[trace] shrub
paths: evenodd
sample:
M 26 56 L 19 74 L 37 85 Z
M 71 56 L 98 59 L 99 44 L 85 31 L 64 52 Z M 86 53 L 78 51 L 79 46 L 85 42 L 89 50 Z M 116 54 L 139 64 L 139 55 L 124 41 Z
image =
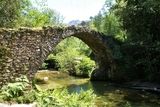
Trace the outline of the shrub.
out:
M 54 51 L 54 52 L 51 53 L 45 61 L 45 63 L 43 63 L 43 67 L 44 69 L 48 68 L 52 68 L 56 69 L 60 71 L 64 71 L 69 73 L 71 75 L 85 77 L 89 77 L 90 75 L 90 74 L 95 66 L 95 62 L 90 59 L 89 57 L 91 53 L 91 51 L 87 45 L 77 38 L 72 37 L 67 39 L 66 39 L 59 44 Z
M 68 89 L 56 89 L 52 91 L 47 90 L 49 91 L 40 91 L 37 93 L 36 94 L 36 99 L 37 97 L 36 101 L 38 102 L 39 106 L 48 107 L 54 106 L 59 107 L 94 107 L 94 103 L 96 96 L 92 93 L 94 92 L 90 90 L 86 91 L 82 91 L 78 94 L 79 93 L 75 93 L 69 94 L 67 90 Z
M 49 65 L 47 63 L 43 63 L 41 69 L 47 69 L 47 65 Z
M 58 63 L 57 67 L 58 66 L 59 66 L 59 70 L 64 71 L 69 71 L 73 69 L 74 70 L 75 61 L 74 63 L 75 58 L 79 56 L 80 55 L 78 51 L 75 50 L 77 49 L 68 49 L 70 48 L 66 49 L 65 51 L 60 52 L 55 55 L 55 58 Z
M 95 67 L 95 62 L 88 57 L 85 56 L 84 55 L 76 66 L 76 75 L 90 76 L 91 73 Z
M 70 75 L 80 76 L 85 77 L 89 77 L 90 74 L 95 66 L 95 62 L 90 59 L 89 57 L 82 55 L 79 54 L 78 51 L 77 51 L 73 49 L 72 50 L 72 51 L 61 52 L 56 55 L 55 58 L 56 59 L 58 63 L 60 68 L 59 70 L 69 72 Z
M 46 90 L 42 90 L 37 86 L 36 85 L 36 89 L 33 89 L 29 91 L 27 90 L 23 92 L 23 95 L 21 94 L 18 95 L 13 97 L 12 96 L 8 96 L 8 99 L 9 97 L 10 101 L 20 103 L 30 103 L 37 102 L 38 106 L 39 107 L 94 107 L 95 103 L 96 95 L 92 93 L 94 92 L 91 90 L 86 91 L 82 91 L 79 93 L 73 93 L 69 94 L 67 90 L 68 89 L 64 89 Z M 5 98 L 4 101 L 6 100 Z M 12 82 L 11 84 L 13 84 Z
M 2 88 L 2 94 L 4 98 L 4 99 L 9 100 L 11 99 L 9 98 L 13 98 L 18 97 L 24 94 L 25 87 L 26 88 L 29 84 L 28 85 L 29 82 L 26 76 L 22 76 L 22 77 L 16 79 L 17 82 L 13 83 L 9 83 L 9 84 L 3 87 Z

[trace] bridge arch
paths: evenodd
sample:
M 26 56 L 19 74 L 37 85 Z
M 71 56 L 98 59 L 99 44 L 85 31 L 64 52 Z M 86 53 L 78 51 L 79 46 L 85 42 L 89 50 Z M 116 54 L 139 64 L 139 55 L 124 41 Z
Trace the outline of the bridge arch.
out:
M 60 31 L 56 33 L 59 34 L 55 36 L 55 34 L 52 28 L 46 27 L 48 28 L 44 28 L 46 32 L 46 34 L 50 34 L 54 33 L 50 40 L 49 41 L 45 41 L 43 44 L 47 43 L 48 47 L 53 47 L 51 48 L 47 48 L 43 47 L 43 49 L 50 49 L 42 52 L 46 52 L 45 53 L 44 57 L 43 55 L 41 64 L 46 58 L 63 39 L 64 41 L 64 39 L 72 36 L 80 39 L 81 40 L 90 47 L 94 54 L 96 58 L 96 63 L 98 64 L 98 68 L 94 70 L 93 74 L 92 72 L 91 80 L 107 80 L 111 78 L 112 74 L 113 71 L 114 73 L 115 67 L 114 59 L 112 53 L 111 48 L 113 44 L 111 44 L 111 39 L 110 37 L 106 37 L 104 34 L 91 30 L 84 28 L 78 28 L 73 26 L 62 29 L 56 28 L 58 29 L 54 31 Z M 53 43 L 54 40 L 58 40 L 57 41 Z
M 21 28 L 17 30 L 1 29 L 0 30 L 0 40 L 1 46 L 3 46 L 7 48 L 10 52 L 10 54 L 7 58 L 6 65 L 5 69 L 1 70 L 2 74 L 1 72 L 0 78 L 5 76 L 6 80 L 5 81 L 11 80 L 16 77 L 22 74 L 26 74 L 32 77 L 36 72 L 42 64 L 47 57 L 62 40 L 71 36 L 76 37 L 80 39 L 90 47 L 95 55 L 96 59 L 96 63 L 98 64 L 98 68 L 94 70 L 94 71 L 91 76 L 91 80 L 107 80 L 111 78 L 112 78 L 112 74 L 115 70 L 114 54 L 112 50 L 115 48 L 114 44 L 114 40 L 110 37 L 98 32 L 81 27 L 69 26 L 71 27 L 61 28 L 45 27 L 42 29 L 35 29 Z M 7 74 L 5 73 L 9 71 L 8 75 L 3 76 L 3 73 Z

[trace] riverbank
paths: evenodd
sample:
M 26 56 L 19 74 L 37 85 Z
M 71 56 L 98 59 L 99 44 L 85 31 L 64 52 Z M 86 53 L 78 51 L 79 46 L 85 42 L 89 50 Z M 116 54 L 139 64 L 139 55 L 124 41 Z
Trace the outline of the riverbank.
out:
M 89 81 L 89 78 L 84 78 L 73 76 L 75 77 L 70 76 L 66 73 L 53 70 L 39 70 L 37 74 L 36 73 L 36 78 L 41 80 L 45 83 L 43 85 L 45 88 L 48 87 L 52 88 L 59 87 L 59 88 L 65 86 L 72 85 L 77 84 L 75 85 L 79 84 L 77 85 L 83 84 Z M 138 90 L 151 92 L 158 93 L 160 94 L 160 84 L 148 82 L 134 81 L 130 82 L 122 83 L 121 84 L 117 83 L 113 83 L 109 82 L 114 86 L 116 86 L 126 88 Z M 52 87 L 51 85 L 46 85 L 45 82 L 52 82 L 52 83 Z M 65 81 L 70 81 L 68 82 L 63 82 L 63 79 L 68 79 Z M 48 80 L 47 81 L 43 80 L 47 77 L 48 77 Z M 52 81 L 56 81 L 56 83 L 55 83 Z M 74 81 L 71 80 L 74 79 Z M 53 86 L 54 83 L 55 86 Z M 76 77 L 76 82 L 75 80 Z M 49 84 L 51 83 L 46 83 Z
M 137 82 L 123 83 L 125 84 L 112 83 L 104 81 L 89 81 L 89 77 L 88 79 L 73 77 L 65 73 L 65 74 L 60 72 L 59 74 L 55 73 L 57 74 L 49 73 L 48 75 L 50 76 L 49 79 L 51 81 L 46 84 L 38 84 L 43 88 L 49 88 L 46 86 L 55 86 L 55 88 L 59 88 L 54 85 L 54 84 L 58 84 L 62 86 L 60 87 L 65 87 L 68 89 L 69 93 L 79 93 L 81 90 L 86 91 L 90 89 L 98 96 L 98 99 L 96 101 L 96 105 L 99 107 L 160 107 L 160 98 L 157 94 L 153 93 L 155 94 L 142 90 L 138 90 L 130 87 L 133 86 L 139 85 L 137 84 L 141 84 Z M 42 77 L 43 72 L 40 72 L 40 73 Z M 128 106 L 126 105 L 130 105 L 131 106 Z M 46 74 L 46 72 L 43 73 Z M 154 85 L 149 85 L 152 86 Z M 142 84 L 141 86 L 143 86 Z
M 56 90 L 58 91 L 53 95 L 57 95 L 56 93 L 59 92 L 59 94 L 63 93 L 63 97 L 66 96 L 68 97 L 73 96 L 86 96 L 86 98 L 92 95 L 92 94 L 84 93 L 86 94 L 82 93 L 85 92 L 89 91 L 89 93 L 93 90 L 93 94 L 96 95 L 95 105 L 93 106 L 100 107 L 160 107 L 160 96 L 156 94 L 151 93 L 146 91 L 138 90 L 128 87 L 131 83 L 120 84 L 111 83 L 104 81 L 95 81 L 93 82 L 89 81 L 89 78 L 85 79 L 83 78 L 79 78 L 70 76 L 66 73 L 55 71 L 51 71 L 51 72 L 47 70 L 48 71 L 41 71 L 36 74 L 35 78 L 43 79 L 47 77 L 48 78 L 45 83 L 40 83 L 36 84 L 41 88 L 40 94 L 39 92 L 34 94 L 38 95 L 37 94 L 45 95 L 45 98 L 47 98 L 51 95 L 50 91 Z M 30 100 L 34 101 L 36 100 L 32 100 L 32 97 L 27 98 L 29 97 L 26 96 L 31 95 L 34 93 L 28 93 L 19 99 L 18 97 L 17 101 L 27 101 L 26 98 Z M 141 84 L 138 82 L 132 82 L 133 85 L 135 86 Z M 67 94 L 66 91 L 64 96 L 64 94 L 61 90 L 65 89 L 63 88 L 67 89 Z M 42 102 L 46 100 L 44 99 L 40 100 L 36 99 L 40 102 Z M 12 107 L 11 105 L 7 105 L 3 107 Z M 32 107 L 31 104 L 30 105 L 26 105 L 26 107 Z M 68 99 L 68 101 L 73 101 L 70 99 Z M 61 99 L 62 97 L 56 97 Z M 63 99 L 64 102 L 67 99 Z M 20 107 L 21 107 L 21 105 L 17 106 Z M 50 101 L 52 102 L 52 98 Z M 152 86 L 151 84 L 148 85 Z
M 146 91 L 153 93 L 160 94 L 160 84 L 156 83 L 147 82 L 133 81 L 131 82 L 129 82 L 122 85 L 124 87 L 133 89 L 137 90 Z

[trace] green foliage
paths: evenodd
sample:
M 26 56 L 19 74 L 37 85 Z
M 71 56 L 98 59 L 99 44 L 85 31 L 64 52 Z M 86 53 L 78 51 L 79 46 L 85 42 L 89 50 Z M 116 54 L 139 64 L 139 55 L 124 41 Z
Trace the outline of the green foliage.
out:
M 22 11 L 26 11 L 26 9 L 27 9 L 30 4 L 31 6 L 31 4 L 29 0 L 15 0 L 14 2 L 11 0 L 0 0 L 0 27 L 14 27 L 18 24 L 17 21 L 18 19 L 21 15 Z
M 8 96 L 7 94 L 8 99 L 11 101 L 19 103 L 30 103 L 37 102 L 38 106 L 41 107 L 94 107 L 96 95 L 95 94 L 94 95 L 92 90 L 84 91 L 79 92 L 81 93 L 73 93 L 69 94 L 67 90 L 68 89 L 63 89 L 47 90 L 43 90 L 36 86 L 36 90 L 33 90 L 33 89 L 29 91 L 30 90 L 25 91 L 24 88 L 23 88 L 18 85 L 16 85 L 12 83 L 9 83 L 15 86 L 10 87 L 11 88 L 13 89 L 11 90 L 15 90 L 15 87 L 16 86 L 18 86 L 18 90 L 20 90 L 20 92 L 23 92 L 23 94 L 19 93 L 19 91 L 13 91 L 17 93 L 18 92 L 18 94 L 14 94 L 14 98 L 13 96 Z M 4 102 L 5 101 L 7 100 L 3 98 Z M 3 93 L 5 90 L 2 91 L 2 92 Z
M 76 66 L 75 64 L 76 75 L 82 75 L 88 77 L 86 76 L 90 76 L 90 75 L 94 69 L 95 67 L 95 62 L 93 61 L 88 57 L 84 57 L 86 56 L 80 58 L 82 59 L 78 60 L 79 59 L 76 60 L 77 64 Z
M 122 30 L 121 25 L 121 24 L 118 17 L 113 13 L 115 12 L 110 11 L 110 13 L 106 14 L 103 20 L 102 21 L 102 31 L 104 34 L 113 36 L 118 39 L 122 41 L 124 41 L 126 38 L 125 31 Z
M 41 69 L 47 69 L 47 65 L 49 65 L 47 63 L 43 63 Z
M 95 62 L 90 59 L 89 56 L 91 52 L 91 51 L 87 45 L 80 40 L 76 38 L 72 37 L 67 39 L 66 39 L 59 44 L 56 48 L 53 53 L 49 55 L 45 62 L 47 63 L 47 67 L 50 68 L 52 68 L 49 66 L 55 66 L 55 68 L 57 68 L 61 71 L 69 72 L 71 75 L 87 77 L 89 76 L 95 66 Z
M 87 56 L 89 56 L 91 52 L 91 49 L 83 42 L 79 39 L 74 37 L 69 37 L 71 38 L 67 38 L 60 43 L 56 48 L 54 52 L 56 53 L 61 52 L 66 49 L 67 50 L 68 48 L 68 50 L 73 48 L 81 54 L 83 54 Z
M 70 48 L 66 49 L 63 51 L 56 54 L 55 58 L 58 63 L 58 65 L 61 69 L 63 71 L 67 71 L 72 70 L 72 69 L 74 66 L 74 62 L 75 58 L 79 56 L 79 53 L 74 49 L 68 49 Z
M 122 21 L 123 25 L 123 26 L 127 31 L 129 39 L 133 41 L 151 41 L 149 42 L 156 40 L 160 40 L 159 36 L 159 32 L 160 28 L 159 27 L 158 28 L 160 19 L 158 18 L 160 13 L 160 9 L 159 4 L 160 6 L 160 1 L 156 0 L 137 1 L 124 0 L 118 0 L 118 2 L 116 8 L 118 13 L 117 13 L 120 17 Z
M 24 91 L 24 94 L 22 96 L 14 97 L 16 98 L 11 98 L 10 101 L 13 101 L 18 103 L 19 104 L 27 104 L 32 103 L 36 101 L 36 93 L 35 95 L 36 91 L 35 90 L 32 90 L 28 91 Z
M 138 79 L 150 81 L 155 81 L 159 82 L 159 80 L 160 80 L 158 76 L 160 75 L 159 69 L 160 63 L 160 47 L 159 49 L 160 38 L 159 33 L 160 35 L 160 29 L 159 25 L 160 19 L 159 20 L 160 14 L 160 1 L 156 0 L 116 0 L 116 4 L 112 4 L 112 0 L 106 0 L 106 1 L 103 7 L 100 11 L 99 14 L 92 18 L 90 24 L 91 22 L 91 28 L 96 29 L 96 30 L 104 33 L 107 35 L 111 35 L 115 38 L 120 40 L 124 43 L 119 47 L 121 51 L 121 58 L 120 56 L 117 60 L 117 57 L 116 60 L 118 67 L 119 72 L 114 76 L 120 79 L 120 78 L 124 78 L 127 80 Z
M 95 68 L 95 65 L 94 61 L 93 61 L 89 58 L 85 56 L 80 55 L 77 51 L 72 49 L 73 50 L 66 50 L 63 52 L 57 53 L 55 57 L 55 58 L 57 61 L 60 68 L 60 70 L 69 72 L 72 75 L 76 75 L 89 76 L 90 72 L 92 72 L 93 68 L 94 66 Z
M 103 18 L 102 14 L 99 12 L 98 15 L 95 16 L 92 20 L 92 21 L 94 28 L 96 28 L 97 31 L 101 31 L 101 25 Z
M 4 99 L 9 100 L 11 99 L 9 98 L 13 98 L 21 96 L 25 93 L 23 92 L 25 88 L 29 85 L 28 82 L 29 82 L 27 78 L 28 77 L 23 76 L 21 77 L 16 79 L 16 81 L 19 81 L 15 83 L 10 83 L 7 85 L 3 87 L 2 88 L 2 94 L 4 97 Z
M 60 43 L 57 47 L 55 51 L 56 51 L 55 57 L 53 54 L 48 57 L 50 60 L 51 58 L 56 60 L 57 64 L 58 64 L 59 70 L 63 71 L 67 71 L 68 72 L 72 75 L 83 76 L 88 77 L 92 71 L 95 66 L 94 60 L 93 62 L 87 55 L 89 55 L 90 52 L 89 48 L 84 45 L 84 43 L 80 42 L 79 39 L 71 38 L 72 39 L 67 39 Z
M 157 17 L 160 17 L 160 9 L 159 4 L 160 6 L 160 1 L 156 0 L 148 0 L 144 1 L 140 0 L 139 1 L 133 0 L 117 0 L 117 2 L 113 9 L 114 9 L 115 14 L 119 17 L 122 24 L 123 29 L 125 29 L 127 34 L 127 41 L 123 46 L 123 52 L 125 57 L 123 57 L 129 69 L 128 70 L 135 73 L 135 78 L 139 77 L 138 78 L 149 81 L 154 81 L 159 82 L 160 78 L 156 75 L 160 75 L 159 69 L 160 63 L 159 64 L 160 58 L 160 47 L 159 49 L 160 37 L 159 38 L 160 30 L 159 26 L 160 19 Z
M 43 3 L 38 3 L 40 2 L 39 0 L 35 2 L 33 6 L 32 2 L 34 1 L 28 0 L 16 0 L 13 2 L 10 0 L 1 0 L 0 3 L 0 27 L 7 27 L 11 28 L 16 27 L 37 27 L 48 26 L 59 25 L 62 19 L 62 17 L 57 13 L 55 11 L 48 8 L 47 7 L 46 5 L 39 5 L 41 4 L 45 4 L 44 0 Z
M 69 107 L 94 107 L 94 101 L 96 96 L 92 93 L 94 92 L 90 90 L 86 91 L 82 91 L 78 94 L 79 93 L 73 93 L 69 95 L 67 91 L 68 90 L 61 90 L 63 91 L 56 90 L 55 89 L 53 94 L 55 95 L 55 98 L 56 96 L 59 100 L 58 101 L 60 101 L 62 106 Z M 61 100 L 59 99 L 64 99 L 66 100 Z
M 52 106 L 61 107 L 85 107 L 83 106 L 88 107 L 93 107 L 94 105 L 94 101 L 96 97 L 93 93 L 94 92 L 90 90 L 86 91 L 83 91 L 78 94 L 79 93 L 75 93 L 69 94 L 67 90 L 65 89 L 55 89 L 54 91 L 50 90 L 51 91 L 42 91 L 42 90 L 37 92 L 36 90 L 35 95 L 36 99 L 35 99 L 38 103 L 39 106 L 46 107 Z
M 19 26 L 34 27 L 48 26 L 52 26 L 58 24 L 59 22 L 59 17 L 57 13 L 50 9 L 48 9 L 41 11 L 37 9 L 31 9 L 33 8 L 29 9 L 27 13 L 22 15 L 20 19 L 19 20 L 20 23 Z
M 115 10 L 112 9 L 113 5 L 114 7 L 113 0 L 106 0 L 106 1 L 103 7 L 95 17 L 91 17 L 90 26 L 90 28 L 96 30 L 105 34 L 105 35 L 109 35 L 114 37 L 115 38 L 119 40 L 124 41 L 126 40 L 126 34 L 125 30 L 123 30 L 121 26 L 122 26 L 122 24 L 120 20 L 119 22 L 119 18 L 116 14 L 115 16 Z

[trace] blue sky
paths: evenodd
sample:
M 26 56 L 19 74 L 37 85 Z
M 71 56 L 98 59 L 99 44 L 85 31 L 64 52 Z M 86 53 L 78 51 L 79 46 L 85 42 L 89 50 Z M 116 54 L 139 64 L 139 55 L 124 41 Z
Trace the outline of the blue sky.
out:
M 48 0 L 48 4 L 49 8 L 53 9 L 60 13 L 64 18 L 64 22 L 67 23 L 72 20 L 88 20 L 90 16 L 95 16 L 99 11 L 102 7 L 105 2 L 105 0 Z

